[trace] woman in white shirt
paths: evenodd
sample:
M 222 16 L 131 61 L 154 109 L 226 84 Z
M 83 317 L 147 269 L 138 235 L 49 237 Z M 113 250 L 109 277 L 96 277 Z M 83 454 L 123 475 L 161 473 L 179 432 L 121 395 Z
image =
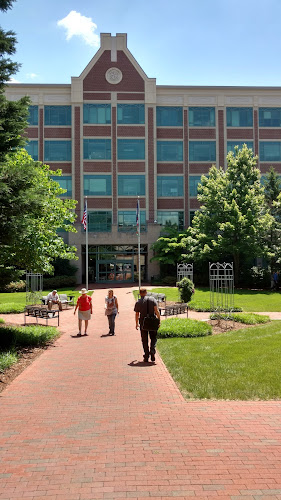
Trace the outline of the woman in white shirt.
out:
M 108 294 L 105 299 L 105 315 L 106 315 L 108 319 L 109 329 L 109 335 L 115 335 L 115 320 L 116 316 L 119 312 L 118 307 L 118 303 L 117 298 L 118 297 L 114 296 L 113 290 L 108 290 Z

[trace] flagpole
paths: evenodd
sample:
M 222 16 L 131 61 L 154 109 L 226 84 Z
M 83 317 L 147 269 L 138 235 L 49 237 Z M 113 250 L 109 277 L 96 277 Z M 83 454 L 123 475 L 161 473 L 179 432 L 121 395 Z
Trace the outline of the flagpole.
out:
M 137 231 L 138 237 L 138 267 L 139 285 L 139 290 L 140 292 L 141 284 L 141 266 L 140 249 L 140 212 L 139 199 L 139 195 L 138 197 L 137 205 L 138 207 L 138 233 Z
M 88 218 L 87 201 L 87 195 L 85 198 L 85 204 L 87 217 L 86 224 L 86 290 L 88 290 L 88 255 Z

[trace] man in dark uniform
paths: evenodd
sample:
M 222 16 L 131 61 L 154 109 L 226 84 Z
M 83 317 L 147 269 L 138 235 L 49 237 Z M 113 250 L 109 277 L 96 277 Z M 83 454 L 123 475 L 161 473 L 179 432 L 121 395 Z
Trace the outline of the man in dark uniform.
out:
M 140 299 L 136 303 L 134 309 L 135 313 L 136 327 L 137 330 L 140 325 L 141 336 L 144 352 L 144 362 L 148 362 L 150 355 L 151 361 L 155 361 L 155 357 L 157 337 L 157 331 L 147 331 L 142 329 L 143 321 L 146 316 L 149 315 L 153 316 L 153 315 L 157 316 L 160 322 L 160 313 L 158 307 L 157 302 L 154 297 L 147 296 L 147 292 L 146 288 L 140 288 Z M 150 350 L 149 347 L 149 336 L 150 338 Z

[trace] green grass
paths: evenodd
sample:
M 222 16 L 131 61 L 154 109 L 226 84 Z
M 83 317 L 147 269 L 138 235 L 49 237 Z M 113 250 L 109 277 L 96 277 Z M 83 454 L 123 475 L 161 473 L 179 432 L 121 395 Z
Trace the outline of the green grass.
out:
M 274 321 L 269 324 L 229 332 L 208 337 L 187 339 L 159 339 L 157 347 L 166 365 L 185 397 L 197 399 L 262 400 L 281 399 L 281 365 L 280 361 L 281 351 L 281 321 Z
M 0 293 L 0 314 L 21 313 L 23 312 L 26 305 L 26 292 L 16 292 L 14 293 Z M 74 301 L 76 302 L 78 297 L 80 296 L 79 291 L 69 288 L 67 289 L 58 289 L 58 294 L 63 293 L 69 295 L 74 295 Z M 43 291 L 42 296 L 48 295 L 49 291 Z M 89 292 L 90 296 L 93 292 Z
M 11 366 L 17 362 L 18 358 L 17 354 L 14 352 L 8 351 L 6 352 L 0 352 L 0 371 L 3 371 Z
M 212 334 L 212 327 L 208 324 L 206 322 L 184 318 L 169 318 L 162 321 L 160 327 L 158 331 L 158 338 L 186 337 L 200 337 Z
M 234 295 L 234 304 L 236 308 L 240 308 L 245 312 L 281 312 L 281 294 L 277 292 L 272 292 L 268 290 L 263 291 L 261 290 L 242 290 L 236 289 Z M 196 288 L 192 300 L 189 304 L 190 309 L 201 309 L 205 310 L 210 308 L 210 292 L 208 288 Z M 153 289 L 153 292 L 160 293 L 165 293 L 168 301 L 179 301 L 178 289 L 175 287 L 160 288 L 160 287 Z M 135 297 L 137 297 L 136 293 Z
M 235 313 L 223 314 L 219 314 L 213 313 L 215 314 L 211 314 L 210 319 L 220 319 L 218 318 L 226 319 L 231 321 L 238 322 L 250 325 L 263 324 L 268 323 L 270 320 L 269 316 L 265 315 L 261 315 L 253 313 Z

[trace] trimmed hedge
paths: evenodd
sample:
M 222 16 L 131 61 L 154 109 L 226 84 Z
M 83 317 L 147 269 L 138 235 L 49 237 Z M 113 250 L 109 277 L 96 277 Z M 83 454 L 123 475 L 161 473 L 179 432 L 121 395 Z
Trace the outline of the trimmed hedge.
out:
M 197 302 L 191 302 L 193 301 L 189 302 L 189 309 L 192 310 L 199 312 L 212 312 L 215 310 L 209 306 L 204 305 L 206 304 L 201 304 Z M 238 307 L 233 307 L 235 308 L 230 308 L 229 311 L 236 312 L 242 312 L 243 310 L 242 308 Z
M 0 349 L 5 350 L 18 347 L 35 346 L 41 346 L 47 343 L 51 340 L 57 337 L 59 333 L 55 327 L 42 326 L 38 325 L 39 326 L 12 327 L 14 326 L 0 326 Z
M 226 319 L 232 321 L 250 325 L 263 324 L 270 322 L 270 317 L 266 315 L 262 315 L 251 313 L 243 313 L 237 314 L 233 313 L 227 314 L 219 314 L 215 313 L 210 316 L 210 319 Z
M 190 337 L 201 337 L 213 334 L 212 333 L 212 327 L 207 323 L 202 321 L 185 318 L 169 318 L 162 321 L 159 328 L 158 333 L 158 338 L 166 338 L 181 337 L 185 338 Z
M 76 278 L 73 276 L 58 276 L 54 277 L 48 278 L 43 278 L 43 289 L 46 290 L 63 288 L 74 287 L 76 286 Z

